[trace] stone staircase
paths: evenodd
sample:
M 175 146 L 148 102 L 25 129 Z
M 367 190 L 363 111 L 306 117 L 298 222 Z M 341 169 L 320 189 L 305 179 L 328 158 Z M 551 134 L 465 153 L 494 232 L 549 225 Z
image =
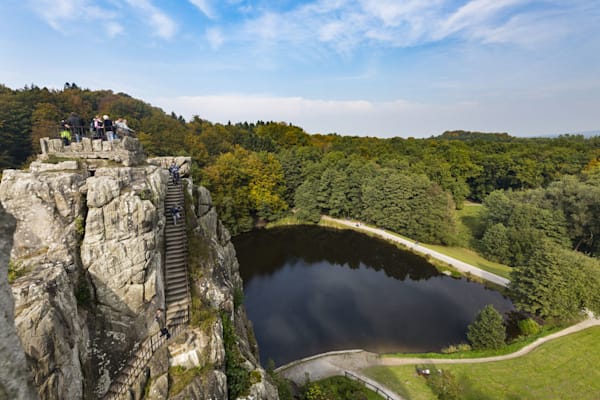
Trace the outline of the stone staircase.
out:
M 165 209 L 166 223 L 164 232 L 165 248 L 165 284 L 166 326 L 173 338 L 183 331 L 189 322 L 189 311 L 191 300 L 187 272 L 187 237 L 185 223 L 185 213 L 183 187 L 181 183 L 175 185 L 169 180 L 165 202 Z M 104 399 L 116 400 L 132 398 L 131 389 L 142 372 L 147 371 L 147 364 L 155 352 L 168 342 L 166 337 L 158 332 L 149 337 L 136 348 L 133 356 L 114 379 Z M 170 209 L 175 206 L 181 206 L 180 217 L 175 225 Z
M 169 181 L 165 203 L 165 214 L 167 218 L 165 229 L 165 282 L 166 286 L 165 290 L 166 314 L 167 326 L 180 325 L 189 321 L 190 294 L 189 289 L 187 271 L 187 236 L 185 223 L 184 197 L 182 183 L 176 185 Z M 175 226 L 170 210 L 170 207 L 181 206 L 181 217 Z

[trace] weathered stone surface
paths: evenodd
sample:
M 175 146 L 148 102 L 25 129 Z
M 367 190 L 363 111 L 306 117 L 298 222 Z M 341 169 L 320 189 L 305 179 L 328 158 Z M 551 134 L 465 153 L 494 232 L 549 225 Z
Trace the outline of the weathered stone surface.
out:
M 39 173 L 51 171 L 57 171 L 76 170 L 80 169 L 76 160 L 71 160 L 69 161 L 64 161 L 54 164 L 47 163 L 43 163 L 38 161 L 35 161 L 30 164 L 30 171 Z
M 201 186 L 197 188 L 197 195 L 198 201 L 197 216 L 202 217 L 211 210 L 212 206 L 212 201 L 210 193 L 205 187 Z
M 101 208 L 115 198 L 120 194 L 120 182 L 113 177 L 103 176 L 93 177 L 88 179 L 87 184 L 88 189 L 87 196 L 87 201 L 88 207 L 95 208 Z
M 164 202 L 169 175 L 165 169 L 154 165 L 135 167 L 144 156 L 138 140 L 126 137 L 110 144 L 111 150 L 101 153 L 103 142 L 83 139 L 80 150 L 77 146 L 65 151 L 60 140 L 43 142 L 48 152 L 61 151 L 62 156 L 87 158 L 78 162 L 81 169 L 71 169 L 78 163 L 54 164 L 34 163 L 30 171 L 5 171 L 0 187 L 0 200 L 17 223 L 11 253 L 25 275 L 12 284 L 15 302 L 14 326 L 11 319 L 9 298 L 2 293 L 2 274 L 0 274 L 0 300 L 7 323 L 9 337 L 11 327 L 21 340 L 27 361 L 14 342 L 10 348 L 16 363 L 26 361 L 37 390 L 44 399 L 101 398 L 138 344 L 156 331 L 155 312 L 158 307 L 164 308 L 163 231 L 165 225 Z M 213 308 L 214 315 L 226 311 L 234 322 L 239 348 L 249 371 L 257 370 L 262 379 L 249 390 L 254 399 L 277 399 L 258 361 L 258 352 L 249 337 L 250 326 L 241 307 L 234 311 L 233 292 L 242 286 L 238 265 L 229 233 L 219 220 L 207 189 L 188 186 L 188 192 L 197 197 L 197 233 L 206 246 L 201 262 L 202 268 L 194 283 L 204 305 Z M 166 398 L 168 391 L 167 369 L 169 364 L 190 367 L 204 367 L 202 374 L 174 398 L 223 399 L 227 397 L 221 320 L 217 317 L 188 332 L 169 347 L 158 350 L 148 365 L 151 378 L 150 398 Z M 143 373 L 132 386 L 134 399 L 142 398 L 147 378 Z M 24 383 L 18 387 L 19 393 L 28 393 L 26 367 L 21 375 L 8 375 Z M 15 388 L 4 384 L 5 374 L 0 370 L 0 396 Z M 112 160 L 121 160 L 124 167 L 110 167 Z M 179 165 L 189 165 L 191 160 L 175 158 Z M 0 330 L 4 320 L 0 311 Z M 90 178 L 87 168 L 95 172 Z M 4 350 L 0 341 L 0 357 Z M 172 161 L 167 157 L 166 166 Z
M 222 399 L 227 399 L 227 383 L 225 374 L 222 371 L 214 370 L 196 378 L 180 393 L 172 397 L 173 400 L 193 400 Z
M 0 185 L 0 200 L 8 212 L 16 218 L 18 222 L 11 256 L 16 259 L 21 259 L 24 266 L 37 264 L 40 260 L 72 264 L 72 254 L 70 250 L 76 236 L 75 219 L 82 214 L 83 200 L 79 190 L 84 183 L 84 176 L 76 172 L 60 172 L 49 174 L 33 174 L 23 171 L 5 170 Z
M 53 265 L 40 268 L 15 282 L 12 289 L 15 297 L 16 310 L 15 321 L 19 337 L 25 346 L 30 365 L 34 367 L 33 377 L 41 397 L 45 399 L 79 399 L 83 397 L 83 378 L 80 357 L 85 359 L 87 339 L 86 329 L 81 325 L 72 285 L 65 269 L 60 266 Z
M 191 368 L 196 366 L 203 367 L 208 365 L 212 365 L 217 368 L 221 368 L 224 364 L 225 354 L 222 338 L 222 327 L 220 319 L 217 318 L 211 325 L 208 331 L 196 328 L 188 330 L 185 334 L 185 338 L 183 344 L 174 344 L 169 346 L 170 356 L 170 364 L 173 366 L 182 366 L 186 368 Z
M 168 374 L 162 374 L 152 381 L 150 388 L 148 392 L 147 400 L 166 400 L 168 395 Z
M 158 157 L 148 158 L 147 161 L 148 164 L 155 165 L 159 166 L 163 168 L 168 168 L 173 161 L 179 166 L 179 170 L 180 176 L 185 177 L 189 177 L 191 170 L 191 157 L 183 156 L 179 156 L 175 157 Z
M 11 249 L 13 245 L 13 235 L 16 225 L 15 219 L 4 212 L 4 210 L 0 205 L 0 339 L 0 385 L 0 399 L 30 400 L 38 398 L 37 390 L 34 388 L 31 374 L 26 362 L 25 354 L 15 328 L 14 319 L 14 301 L 9 283 L 7 279 L 7 272 Z

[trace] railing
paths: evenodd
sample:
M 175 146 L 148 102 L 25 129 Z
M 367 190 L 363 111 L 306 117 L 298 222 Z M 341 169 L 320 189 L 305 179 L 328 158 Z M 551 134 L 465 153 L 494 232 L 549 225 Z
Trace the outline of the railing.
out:
M 98 139 L 106 139 L 104 128 L 100 128 L 97 132 L 95 129 L 90 129 L 89 126 L 82 125 L 80 126 L 71 126 L 67 129 L 71 134 L 71 141 L 76 141 L 76 135 L 79 135 L 79 139 L 85 138 Z M 60 125 L 52 125 L 48 126 L 37 127 L 44 133 L 44 135 L 53 138 L 60 138 L 60 133 L 65 129 Z M 129 131 L 120 129 L 115 125 L 113 125 L 113 132 L 120 137 L 127 136 L 136 137 L 135 133 L 136 132 L 130 129 Z
M 344 371 L 344 374 L 347 378 L 358 381 L 364 385 L 368 388 L 372 390 L 377 394 L 383 397 L 387 400 L 396 400 L 396 397 L 393 397 L 379 387 L 367 381 L 356 375 L 355 375 L 348 371 Z
M 106 400 L 119 399 L 129 391 L 131 386 L 134 384 L 156 351 L 160 348 L 167 342 L 167 337 L 158 332 L 145 340 L 137 349 L 128 362 L 126 366 L 122 368 L 114 379 L 105 396 Z M 171 338 L 175 337 L 185 329 L 189 321 L 189 313 L 185 313 L 187 314 L 181 318 L 178 323 L 169 327 L 169 331 Z

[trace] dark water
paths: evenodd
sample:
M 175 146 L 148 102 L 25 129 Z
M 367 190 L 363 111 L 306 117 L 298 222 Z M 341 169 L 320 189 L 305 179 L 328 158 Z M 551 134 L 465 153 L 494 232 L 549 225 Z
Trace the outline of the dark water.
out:
M 343 231 L 310 226 L 297 226 L 257 231 L 233 238 L 244 282 L 245 306 L 252 322 L 261 353 L 261 362 L 266 365 L 268 359 L 273 359 L 278 366 L 300 358 L 328 351 L 359 348 L 376 352 L 412 352 L 437 351 L 450 344 L 466 342 L 466 329 L 481 308 L 491 303 L 502 313 L 512 309 L 511 301 L 479 284 L 442 275 L 423 258 L 401 250 L 387 242 L 350 231 Z

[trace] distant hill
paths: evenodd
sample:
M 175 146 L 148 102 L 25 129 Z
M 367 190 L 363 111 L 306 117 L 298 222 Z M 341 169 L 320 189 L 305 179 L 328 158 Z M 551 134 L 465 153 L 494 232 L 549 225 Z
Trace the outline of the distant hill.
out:
M 473 131 L 455 130 L 453 131 L 446 131 L 440 135 L 436 137 L 437 139 L 456 140 L 469 141 L 474 140 L 497 141 L 508 141 L 514 138 L 505 132 L 499 133 L 490 133 Z

